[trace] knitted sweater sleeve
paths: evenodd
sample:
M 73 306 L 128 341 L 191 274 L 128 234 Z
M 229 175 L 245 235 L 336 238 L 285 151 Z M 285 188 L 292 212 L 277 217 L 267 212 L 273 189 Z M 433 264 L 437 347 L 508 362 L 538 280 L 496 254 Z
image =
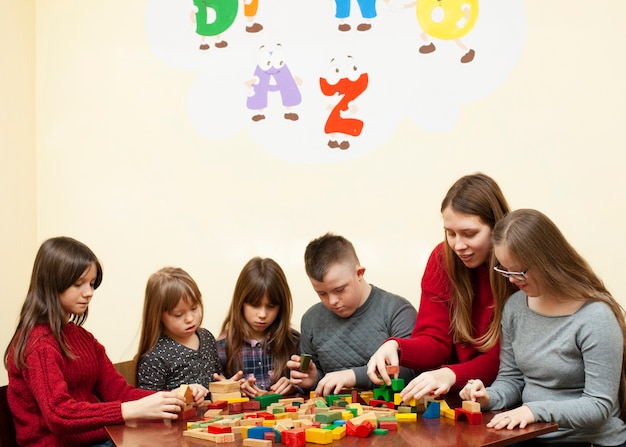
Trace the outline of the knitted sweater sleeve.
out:
M 62 355 L 58 345 L 52 336 L 43 336 L 31 341 L 25 357 L 26 365 L 23 369 L 24 380 L 38 404 L 45 424 L 51 432 L 60 435 L 76 435 L 76 440 L 85 440 L 100 437 L 99 433 L 90 434 L 90 432 L 102 432 L 105 425 L 124 423 L 121 410 L 121 402 L 147 396 L 150 392 L 138 390 L 127 385 L 123 377 L 119 374 L 106 356 L 104 349 L 87 331 L 81 330 L 85 335 L 71 338 L 72 351 L 81 364 L 81 371 L 72 373 L 84 376 L 83 381 L 84 389 L 70 389 L 64 376 L 69 360 Z M 92 389 L 100 396 L 94 395 Z
M 440 244 L 432 253 L 428 261 L 421 283 L 422 293 L 415 325 L 410 338 L 391 338 L 398 342 L 401 354 L 400 365 L 413 369 L 422 371 L 440 367 L 450 359 L 452 352 L 453 341 L 450 329 L 450 315 L 449 304 L 450 292 L 449 281 L 443 263 L 443 251 Z

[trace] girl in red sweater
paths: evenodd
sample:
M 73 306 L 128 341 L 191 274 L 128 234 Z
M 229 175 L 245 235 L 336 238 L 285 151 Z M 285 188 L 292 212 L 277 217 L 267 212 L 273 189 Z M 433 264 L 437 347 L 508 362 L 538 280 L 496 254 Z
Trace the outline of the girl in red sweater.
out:
M 9 381 L 7 395 L 16 428 L 17 441 L 20 446 L 70 446 L 111 445 L 103 426 L 118 424 L 137 419 L 175 419 L 185 404 L 184 400 L 174 392 L 150 392 L 129 386 L 110 361 L 103 346 L 87 331 L 81 327 L 88 315 L 88 306 L 94 291 L 102 282 L 102 268 L 97 258 L 87 246 L 71 238 L 57 237 L 45 241 L 39 249 L 34 263 L 29 289 L 22 308 L 18 325 L 4 356 L 4 364 L 8 371 Z
M 368 375 L 375 384 L 391 383 L 385 365 L 400 365 L 423 372 L 410 382 L 401 393 L 403 400 L 418 399 L 430 393 L 441 395 L 453 389 L 459 389 L 470 379 L 479 378 L 490 384 L 497 375 L 499 364 L 499 343 L 501 303 L 494 303 L 494 290 L 511 289 L 511 284 L 492 271 L 496 261 L 492 255 L 491 233 L 495 224 L 509 212 L 509 207 L 497 183 L 486 175 L 478 173 L 460 178 L 449 190 L 441 205 L 446 240 L 436 247 L 429 258 L 421 283 L 422 295 L 414 329 L 410 339 L 390 338 L 380 347 L 368 362 Z

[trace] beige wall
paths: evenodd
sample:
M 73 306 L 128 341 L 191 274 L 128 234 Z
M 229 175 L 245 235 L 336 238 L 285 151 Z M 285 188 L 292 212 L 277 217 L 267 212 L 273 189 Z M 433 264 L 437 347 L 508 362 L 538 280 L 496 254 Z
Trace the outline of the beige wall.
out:
M 156 59 L 144 37 L 143 22 L 147 1 L 94 3 L 81 0 L 37 1 L 35 30 L 31 3 L 20 6 L 2 29 L 4 53 L 15 56 L 14 80 L 0 85 L 9 107 L 3 106 L 2 143 L 2 199 L 10 219 L 3 219 L 6 253 L 0 261 L 3 288 L 0 345 L 6 347 L 25 291 L 35 247 L 47 237 L 65 233 L 86 242 L 104 262 L 105 280 L 96 294 L 86 326 L 106 346 L 113 362 L 131 358 L 136 348 L 145 280 L 151 272 L 165 265 L 178 265 L 191 272 L 203 292 L 207 310 L 204 325 L 217 335 L 239 270 L 252 255 L 274 257 L 286 271 L 295 299 L 294 325 L 298 328 L 301 315 L 316 299 L 303 272 L 302 254 L 307 241 L 331 229 L 352 239 L 371 282 L 419 303 L 419 283 L 428 253 L 443 236 L 438 206 L 449 185 L 461 175 L 480 170 L 495 177 L 514 208 L 535 207 L 549 214 L 625 305 L 626 291 L 622 271 L 626 263 L 626 234 L 619 225 L 626 216 L 623 143 L 626 64 L 622 56 L 626 32 L 620 21 L 626 12 L 626 2 L 602 0 L 591 5 L 580 0 L 524 1 L 528 24 L 527 39 L 522 57 L 507 81 L 490 96 L 463 106 L 458 124 L 446 134 L 431 134 L 405 120 L 390 138 L 373 151 L 349 161 L 316 165 L 293 163 L 275 158 L 254 143 L 245 131 L 230 139 L 208 140 L 195 132 L 189 123 L 185 102 L 195 74 L 169 69 Z M 36 116 L 33 108 L 32 83 L 37 85 Z M 6 166 L 6 159 L 16 159 L 17 170 Z M 33 156 L 34 134 L 37 138 L 35 162 Z
M 2 255 L 0 259 L 0 310 L 0 350 L 3 354 L 15 328 L 30 274 L 30 270 L 37 246 L 36 224 L 35 171 L 35 26 L 34 0 L 0 0 L 0 58 L 1 62 L 0 73 L 0 202 L 2 210 L 0 221 L 0 244 Z M 0 369 L 0 384 L 7 384 L 5 368 Z

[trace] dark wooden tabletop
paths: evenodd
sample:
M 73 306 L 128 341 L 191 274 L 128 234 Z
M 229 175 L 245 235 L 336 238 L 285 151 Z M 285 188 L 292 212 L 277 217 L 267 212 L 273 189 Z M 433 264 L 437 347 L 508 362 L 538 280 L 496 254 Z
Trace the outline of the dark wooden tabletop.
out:
M 496 430 L 486 427 L 486 423 L 492 418 L 495 413 L 484 412 L 482 425 L 470 425 L 467 420 L 455 421 L 446 418 L 424 419 L 420 413 L 417 422 L 400 422 L 397 431 L 390 431 L 385 435 L 371 435 L 366 438 L 348 436 L 332 443 L 332 447 L 385 447 L 389 446 L 404 447 L 438 447 L 461 446 L 467 447 L 482 446 L 505 446 L 557 430 L 558 426 L 553 423 L 539 423 L 531 424 L 524 429 Z M 109 435 L 117 447 L 197 447 L 218 446 L 214 442 L 201 440 L 182 436 L 182 432 L 186 429 L 186 421 L 175 421 L 171 423 L 157 422 L 152 421 L 105 427 Z M 242 440 L 225 445 L 238 447 L 242 445 Z M 312 447 L 318 444 L 306 444 Z

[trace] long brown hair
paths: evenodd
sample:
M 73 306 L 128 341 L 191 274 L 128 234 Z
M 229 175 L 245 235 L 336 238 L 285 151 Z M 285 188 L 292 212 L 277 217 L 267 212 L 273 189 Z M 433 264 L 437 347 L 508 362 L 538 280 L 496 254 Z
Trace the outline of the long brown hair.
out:
M 602 301 L 612 310 L 620 326 L 624 340 L 623 347 L 622 374 L 619 395 L 622 417 L 626 416 L 626 326 L 624 310 L 606 288 L 603 282 L 593 271 L 587 262 L 569 243 L 553 221 L 539 211 L 530 209 L 522 209 L 511 212 L 495 226 L 492 237 L 494 245 L 504 247 L 518 261 L 528 269 L 532 269 L 533 276 L 542 287 L 542 292 L 555 296 L 588 302 Z M 506 299 L 505 295 L 498 295 L 495 299 L 503 304 Z
M 472 305 L 474 293 L 470 269 L 466 267 L 448 244 L 444 242 L 444 254 L 447 271 L 452 287 L 451 312 L 451 329 L 455 342 L 467 343 L 476 345 L 478 350 L 483 352 L 493 347 L 499 338 L 501 317 L 501 303 L 494 302 L 494 311 L 492 321 L 486 333 L 477 339 L 473 336 L 472 313 Z M 481 173 L 464 176 L 457 180 L 448 191 L 441 204 L 441 213 L 448 207 L 459 213 L 476 216 L 485 224 L 491 228 L 509 212 L 509 206 L 498 184 L 490 177 Z M 489 259 L 491 285 L 494 296 L 498 293 L 511 294 L 514 290 L 510 282 L 494 273 L 495 259 L 493 255 Z
M 57 237 L 46 240 L 40 247 L 34 262 L 30 283 L 26 298 L 21 310 L 18 324 L 15 332 L 5 352 L 4 363 L 6 368 L 10 349 L 13 348 L 13 359 L 17 367 L 21 369 L 24 365 L 26 345 L 33 329 L 36 324 L 48 324 L 65 357 L 75 358 L 64 336 L 64 328 L 67 323 L 71 322 L 80 326 L 86 321 L 88 314 L 88 308 L 83 314 L 77 315 L 73 314 L 67 315 L 60 302 L 60 295 L 77 281 L 92 264 L 96 269 L 96 277 L 93 287 L 98 288 L 102 280 L 102 267 L 96 256 L 85 244 L 69 237 Z
M 202 314 L 200 324 L 204 313 L 201 293 L 195 281 L 185 270 L 177 267 L 165 267 L 150 275 L 146 286 L 142 320 L 142 329 L 137 354 L 134 359 L 134 369 L 141 356 L 148 353 L 153 349 L 164 330 L 162 318 L 164 312 L 169 312 L 175 308 L 182 298 L 188 304 L 199 306 Z
M 241 356 L 241 352 L 244 341 L 250 338 L 251 330 L 243 315 L 244 304 L 259 306 L 265 296 L 270 303 L 279 307 L 279 312 L 273 323 L 268 327 L 267 332 L 269 340 L 263 345 L 265 350 L 270 344 L 273 361 L 272 367 L 274 372 L 272 382 L 276 381 L 287 372 L 286 364 L 292 354 L 296 353 L 297 348 L 295 338 L 291 328 L 292 305 L 292 296 L 283 270 L 272 258 L 254 257 L 247 262 L 241 271 L 235 286 L 230 308 L 221 328 L 221 334 L 226 337 L 226 350 L 227 362 L 224 373 L 228 378 L 243 368 Z

